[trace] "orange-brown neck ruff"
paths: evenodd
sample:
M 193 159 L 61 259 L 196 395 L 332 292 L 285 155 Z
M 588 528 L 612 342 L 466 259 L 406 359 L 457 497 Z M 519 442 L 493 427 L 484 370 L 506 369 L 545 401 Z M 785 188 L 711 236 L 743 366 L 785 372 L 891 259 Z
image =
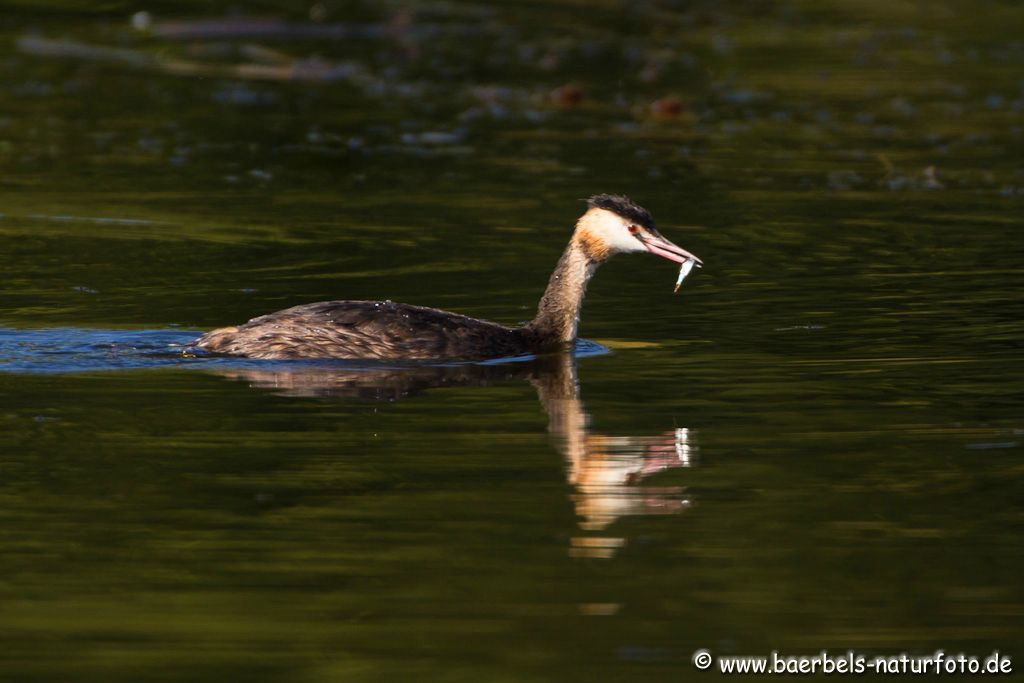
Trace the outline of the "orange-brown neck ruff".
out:
M 581 226 L 574 236 L 574 240 L 589 260 L 599 265 L 611 257 L 612 253 L 611 249 L 603 239 L 594 233 L 585 226 Z

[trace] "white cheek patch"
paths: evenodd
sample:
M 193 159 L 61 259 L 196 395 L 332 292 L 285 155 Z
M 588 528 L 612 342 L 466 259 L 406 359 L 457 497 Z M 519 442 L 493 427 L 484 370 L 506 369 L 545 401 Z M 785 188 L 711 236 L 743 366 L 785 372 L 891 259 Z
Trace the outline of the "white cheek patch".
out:
M 595 213 L 593 224 L 590 226 L 592 233 L 605 243 L 613 253 L 640 252 L 647 250 L 640 241 L 628 231 L 628 225 L 618 216 L 605 210 L 597 209 Z

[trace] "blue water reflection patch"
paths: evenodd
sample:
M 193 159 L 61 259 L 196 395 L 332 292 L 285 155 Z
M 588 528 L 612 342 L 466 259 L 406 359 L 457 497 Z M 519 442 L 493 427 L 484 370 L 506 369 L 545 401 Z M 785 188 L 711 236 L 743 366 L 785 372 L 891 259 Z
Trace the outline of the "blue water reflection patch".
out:
M 0 372 L 40 374 L 52 374 L 178 366 L 199 367 L 252 367 L 284 366 L 291 367 L 368 365 L 379 370 L 385 364 L 363 361 L 270 361 L 209 355 L 189 345 L 203 332 L 196 330 L 173 329 L 141 330 L 79 328 L 74 327 L 22 329 L 0 327 Z M 586 340 L 578 340 L 575 349 L 577 357 L 602 355 L 611 352 L 600 344 Z M 534 356 L 492 359 L 471 364 L 492 365 L 534 360 Z M 425 363 L 388 363 L 387 367 L 421 366 Z M 446 362 L 441 365 L 459 365 L 463 363 Z
M 76 328 L 13 329 L 0 327 L 0 371 L 18 373 L 67 373 L 129 368 L 142 368 L 173 365 L 185 361 L 182 351 L 201 333 L 190 330 L 171 329 L 151 330 L 123 330 Z

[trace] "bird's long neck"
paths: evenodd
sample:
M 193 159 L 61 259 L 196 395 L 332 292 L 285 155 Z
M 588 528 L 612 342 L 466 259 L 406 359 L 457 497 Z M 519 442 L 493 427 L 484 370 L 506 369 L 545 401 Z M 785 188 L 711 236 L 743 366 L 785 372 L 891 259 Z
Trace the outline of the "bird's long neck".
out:
M 606 256 L 597 252 L 584 236 L 577 231 L 560 258 L 539 303 L 536 318 L 526 327 L 541 343 L 547 345 L 572 343 L 576 338 L 581 308 L 588 281 Z

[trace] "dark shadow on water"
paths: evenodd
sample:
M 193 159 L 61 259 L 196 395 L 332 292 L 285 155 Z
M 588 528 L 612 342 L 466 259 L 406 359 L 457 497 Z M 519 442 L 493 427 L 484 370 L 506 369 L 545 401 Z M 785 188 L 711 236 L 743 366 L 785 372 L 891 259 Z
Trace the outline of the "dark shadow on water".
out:
M 77 328 L 27 329 L 0 328 L 0 372 L 19 374 L 67 374 L 153 368 L 186 368 L 200 370 L 283 396 L 349 400 L 398 401 L 436 388 L 487 386 L 499 382 L 524 380 L 533 385 L 549 420 L 548 429 L 565 462 L 567 480 L 574 489 L 573 498 L 581 534 L 571 540 L 570 554 L 581 557 L 608 558 L 627 542 L 625 538 L 607 533 L 607 528 L 624 516 L 677 513 L 693 504 L 681 486 L 655 487 L 641 483 L 656 472 L 693 466 L 696 450 L 693 432 L 682 427 L 652 435 L 614 436 L 590 431 L 590 417 L 581 401 L 576 369 L 578 358 L 610 353 L 604 346 L 582 339 L 571 353 L 497 359 L 481 363 L 406 364 L 341 361 L 264 361 L 197 354 L 189 345 L 200 333 L 189 330 L 110 330 Z

